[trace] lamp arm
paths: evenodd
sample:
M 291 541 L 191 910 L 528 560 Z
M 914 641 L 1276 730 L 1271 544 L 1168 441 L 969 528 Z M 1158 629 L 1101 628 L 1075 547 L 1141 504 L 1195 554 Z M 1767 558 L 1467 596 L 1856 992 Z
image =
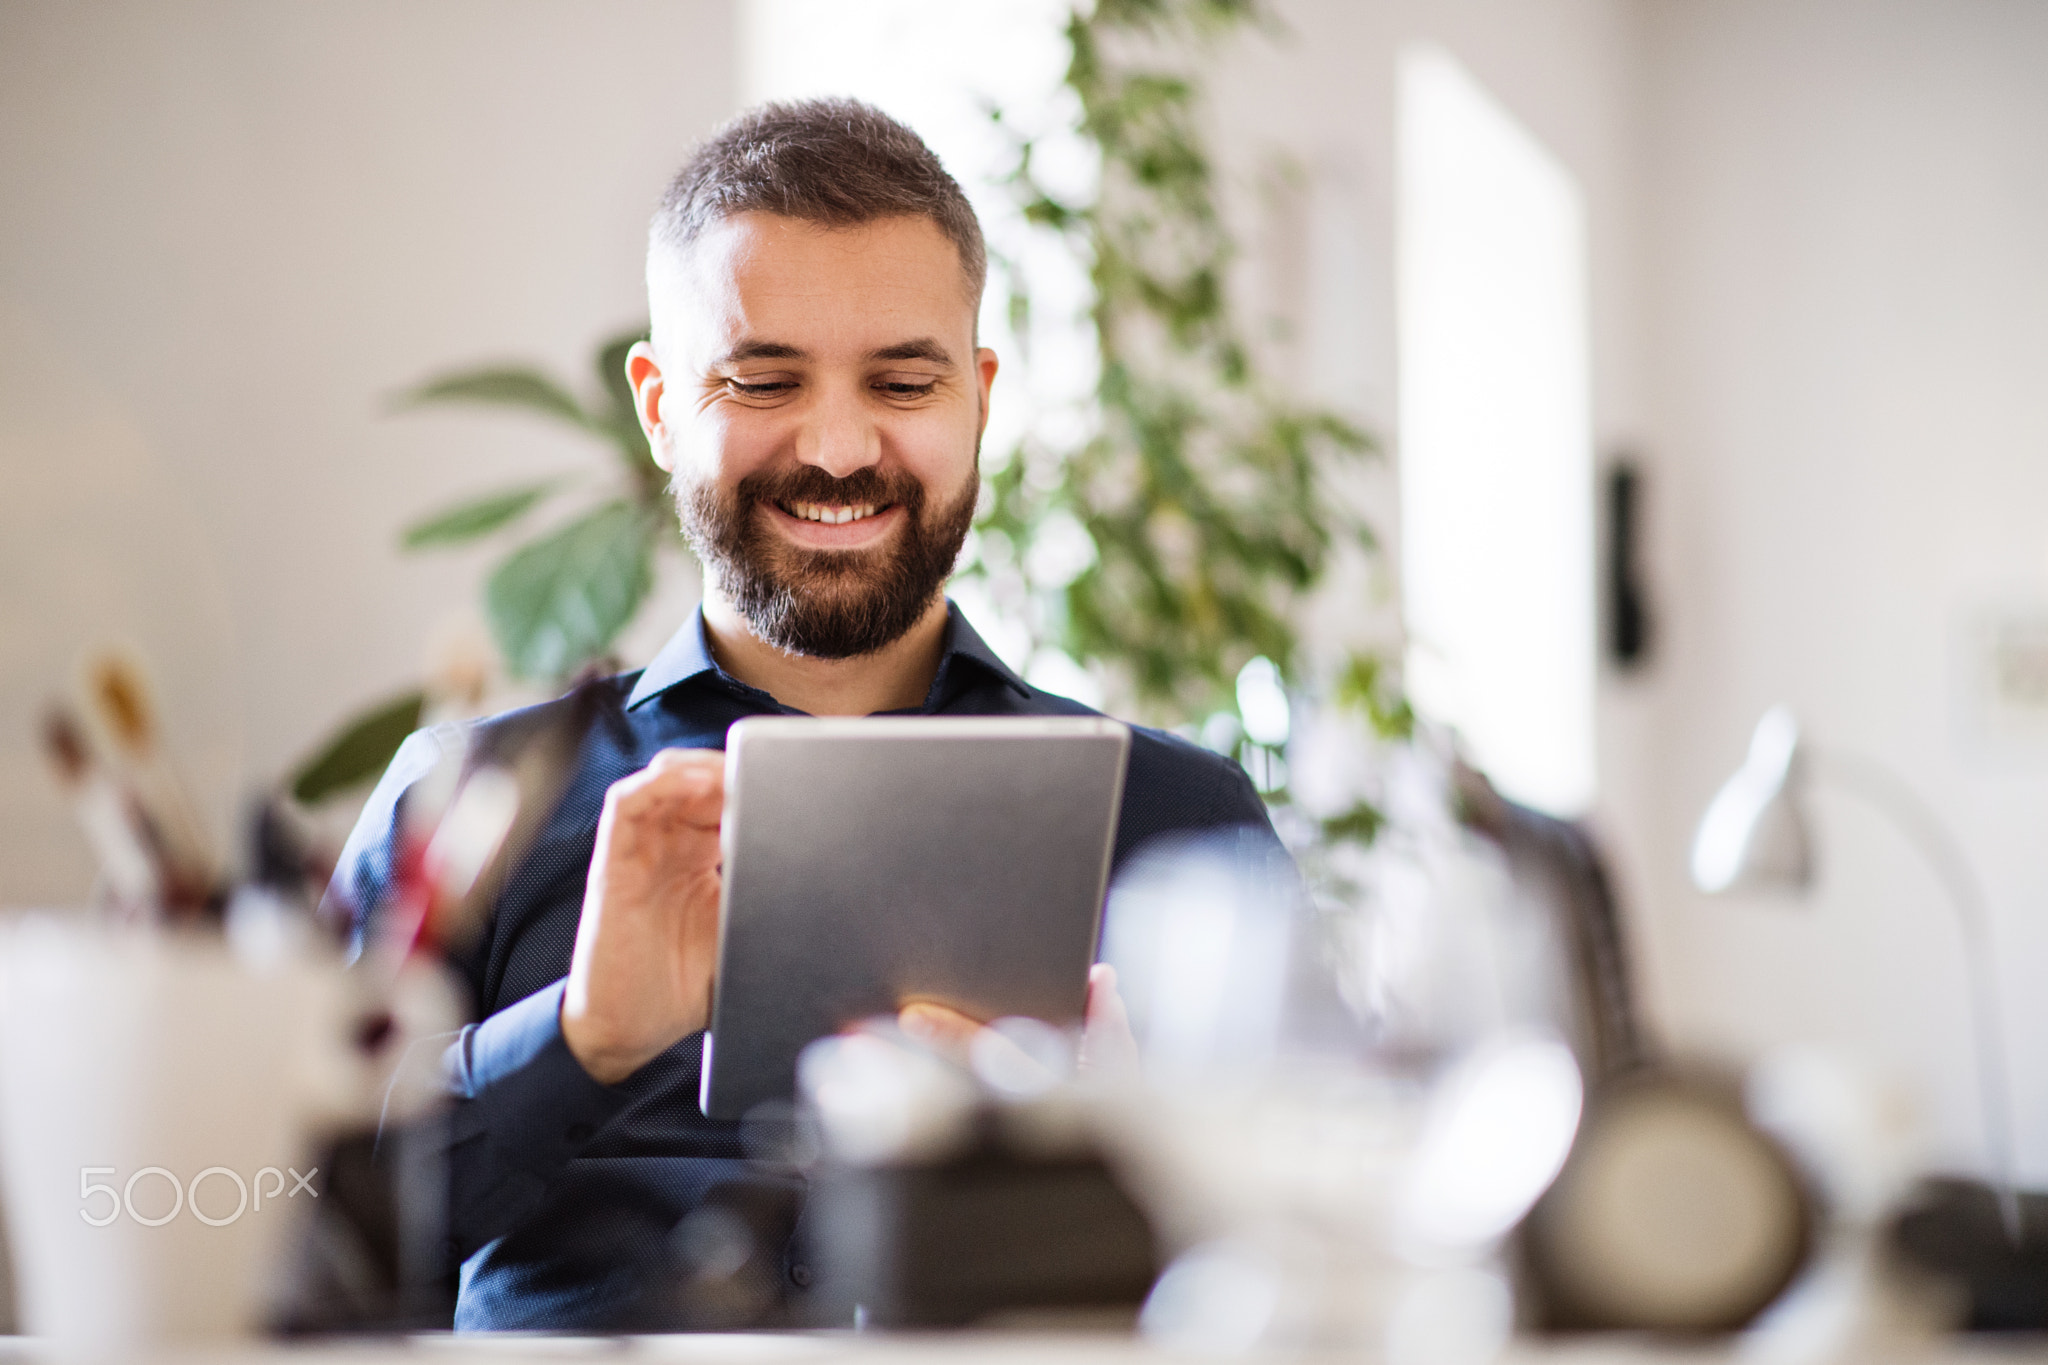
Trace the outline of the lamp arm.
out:
M 1982 1118 L 2001 1219 L 2012 1245 L 2021 1246 L 2023 1232 L 2019 1201 L 2006 1040 L 1997 979 L 1988 901 L 1972 866 L 1951 831 L 1905 780 L 1875 760 L 1831 750 L 1808 750 L 1813 775 L 1859 797 L 1889 819 L 1918 850 L 1950 896 L 1961 932 L 1970 984 L 1971 1009 Z

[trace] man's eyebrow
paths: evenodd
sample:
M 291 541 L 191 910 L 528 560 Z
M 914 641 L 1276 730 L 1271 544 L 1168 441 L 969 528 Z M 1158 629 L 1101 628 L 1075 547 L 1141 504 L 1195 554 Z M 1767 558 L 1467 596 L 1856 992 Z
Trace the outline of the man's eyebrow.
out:
M 783 343 L 769 341 L 751 340 L 741 342 L 717 357 L 711 363 L 713 367 L 760 359 L 789 360 L 808 360 L 808 354 L 799 348 Z
M 933 338 L 925 337 L 892 345 L 869 352 L 868 359 L 872 361 L 924 360 L 950 367 L 954 363 L 949 353 Z

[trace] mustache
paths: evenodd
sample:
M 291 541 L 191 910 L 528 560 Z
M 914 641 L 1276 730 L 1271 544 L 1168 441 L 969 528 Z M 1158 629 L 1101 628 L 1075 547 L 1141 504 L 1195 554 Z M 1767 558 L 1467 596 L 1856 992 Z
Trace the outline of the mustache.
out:
M 685 486 L 677 476 L 671 481 L 684 534 L 708 575 L 762 640 L 792 653 L 824 658 L 848 658 L 872 653 L 902 636 L 941 593 L 971 525 L 977 501 L 978 471 L 971 468 L 958 497 L 942 492 L 929 495 L 921 481 L 902 471 L 863 467 L 840 479 L 811 464 L 755 471 L 723 491 L 713 478 Z M 896 505 L 907 513 L 899 534 L 886 544 L 859 551 L 806 549 L 784 542 L 757 513 L 763 505 L 803 503 Z
M 804 502 L 842 505 L 877 504 L 897 504 L 914 513 L 921 509 L 924 496 L 923 483 L 901 470 L 885 473 L 873 466 L 865 466 L 843 477 L 836 477 L 814 465 L 799 465 L 788 469 L 756 472 L 743 478 L 735 488 L 736 500 L 743 509 L 763 502 L 782 504 Z

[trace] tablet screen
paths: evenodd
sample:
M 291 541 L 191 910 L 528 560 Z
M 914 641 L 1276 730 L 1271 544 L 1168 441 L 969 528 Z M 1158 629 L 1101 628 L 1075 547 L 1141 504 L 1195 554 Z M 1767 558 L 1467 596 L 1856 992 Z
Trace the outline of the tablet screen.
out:
M 739 1118 L 759 1103 L 792 1098 L 797 1057 L 805 1045 L 862 1019 L 927 999 L 983 1020 L 1022 1014 L 1060 1024 L 1079 1023 L 1096 942 L 1129 746 L 1127 727 L 1101 717 L 745 719 L 728 733 L 720 956 L 699 1102 L 710 1118 Z

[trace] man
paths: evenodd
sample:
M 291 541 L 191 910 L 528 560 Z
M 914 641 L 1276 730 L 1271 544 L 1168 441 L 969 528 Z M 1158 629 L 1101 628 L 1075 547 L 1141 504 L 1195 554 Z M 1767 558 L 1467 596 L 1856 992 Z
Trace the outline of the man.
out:
M 785 1209 L 764 1259 L 772 1297 L 786 1297 L 810 1280 L 788 1228 L 798 1198 L 746 1163 L 737 1125 L 704 1119 L 695 1099 L 716 949 L 724 733 L 753 714 L 1085 714 L 1087 708 L 1029 687 L 989 650 L 942 592 L 976 507 L 978 449 L 998 360 L 975 336 L 986 261 L 978 224 L 960 189 L 913 132 L 864 104 L 829 101 L 759 107 L 717 131 L 675 178 L 652 224 L 648 261 L 652 340 L 633 349 L 627 367 L 655 461 L 671 474 L 682 526 L 706 570 L 702 608 L 644 670 L 602 683 L 568 794 L 509 880 L 465 970 L 483 1022 L 464 1031 L 448 1058 L 456 1102 L 451 1160 L 453 1254 L 462 1260 L 459 1327 L 612 1328 L 692 1321 L 685 1264 L 724 1226 L 704 1211 Z M 1114 859 L 1163 834 L 1243 826 L 1272 841 L 1262 804 L 1237 765 L 1155 731 L 1135 730 Z M 439 744 L 430 732 L 409 740 L 366 809 L 330 894 L 366 925 L 388 880 L 392 823 L 399 794 L 431 766 Z M 975 1021 L 917 1005 L 901 1019 L 907 1031 L 957 1043 Z M 481 724 L 498 735 L 544 721 L 555 703 Z M 1092 1025 L 1118 1009 L 1098 970 L 1089 994 Z

